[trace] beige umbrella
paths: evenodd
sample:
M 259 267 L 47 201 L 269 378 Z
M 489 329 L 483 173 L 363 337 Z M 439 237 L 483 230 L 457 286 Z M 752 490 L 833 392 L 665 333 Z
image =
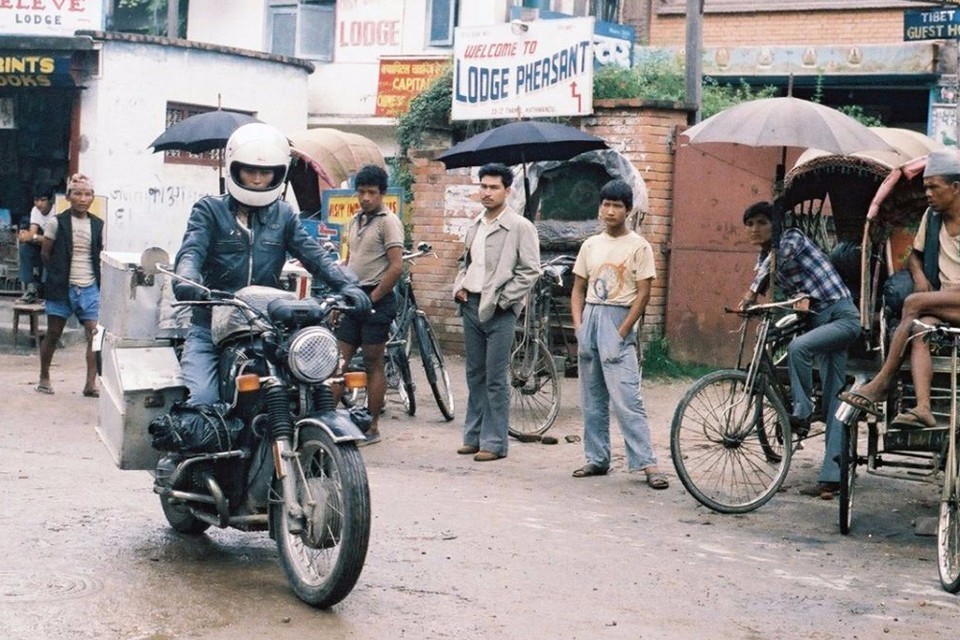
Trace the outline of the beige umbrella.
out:
M 292 145 L 294 161 L 290 171 L 289 180 L 301 211 L 314 212 L 321 208 L 321 195 L 323 191 L 337 187 L 364 165 L 373 164 L 381 167 L 385 166 L 383 154 L 375 142 L 363 136 L 330 128 L 316 128 L 287 135 Z

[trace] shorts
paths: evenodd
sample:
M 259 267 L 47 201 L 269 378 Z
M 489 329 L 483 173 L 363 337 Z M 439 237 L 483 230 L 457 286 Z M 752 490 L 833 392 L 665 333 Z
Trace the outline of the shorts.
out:
M 100 295 L 99 287 L 95 284 L 84 287 L 80 287 L 70 284 L 68 300 L 45 300 L 46 315 L 68 319 L 75 314 L 81 323 L 89 321 L 97 322 L 99 318 L 99 299 Z
M 392 291 L 373 305 L 374 313 L 361 318 L 355 314 L 349 313 L 341 314 L 337 335 L 338 340 L 354 346 L 386 344 L 390 334 L 391 324 L 396 317 L 397 311 L 397 302 L 396 297 Z M 375 287 L 363 287 L 364 291 L 369 294 Z

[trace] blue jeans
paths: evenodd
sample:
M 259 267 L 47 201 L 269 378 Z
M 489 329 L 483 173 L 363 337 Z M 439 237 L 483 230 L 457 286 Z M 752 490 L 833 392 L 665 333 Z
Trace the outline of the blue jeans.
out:
M 580 393 L 584 416 L 584 450 L 587 463 L 603 468 L 610 467 L 610 407 L 613 406 L 626 446 L 628 471 L 639 470 L 658 463 L 653 450 L 647 416 L 641 393 L 641 382 L 638 361 L 636 332 L 632 330 L 625 340 L 619 337 L 618 328 L 629 312 L 627 307 L 587 304 L 583 312 L 581 325 L 577 332 Z
M 190 405 L 213 404 L 219 400 L 218 368 L 219 351 L 213 343 L 210 328 L 195 325 L 191 325 L 187 334 L 180 362 L 181 378 L 189 393 L 188 401 Z
M 99 306 L 100 294 L 99 287 L 95 284 L 82 287 L 70 284 L 68 288 L 68 300 L 45 300 L 45 310 L 47 315 L 67 319 L 74 314 L 81 323 L 89 321 L 97 322 L 99 318 Z
M 32 284 L 36 286 L 41 283 L 42 265 L 40 246 L 29 242 L 20 242 L 18 249 L 18 272 L 19 278 L 25 290 L 28 285 Z
M 508 447 L 509 407 L 510 400 L 509 363 L 516 325 L 516 315 L 510 310 L 498 310 L 490 320 L 481 323 L 478 316 L 479 295 L 471 294 L 461 307 L 464 331 L 465 365 L 468 390 L 468 398 L 463 435 L 463 444 L 506 456 Z
M 844 298 L 812 315 L 812 329 L 794 339 L 788 347 L 789 371 L 793 404 L 792 414 L 799 418 L 808 418 L 814 410 L 813 389 L 813 362 L 815 357 L 818 361 L 826 423 L 826 437 L 824 458 L 819 475 L 819 482 L 838 482 L 840 472 L 837 459 L 841 451 L 840 437 L 842 426 L 835 417 L 838 402 L 837 395 L 843 388 L 846 373 L 847 349 L 861 333 L 859 312 L 850 298 Z

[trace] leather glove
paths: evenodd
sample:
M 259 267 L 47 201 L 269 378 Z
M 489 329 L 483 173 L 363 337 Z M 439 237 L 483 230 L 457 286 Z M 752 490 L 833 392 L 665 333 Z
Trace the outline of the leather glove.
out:
M 178 280 L 173 281 L 173 288 L 175 296 L 178 301 L 204 301 L 209 300 L 209 293 L 204 289 L 194 284 Z
M 340 294 L 354 307 L 352 313 L 359 315 L 364 315 L 369 313 L 372 308 L 372 302 L 368 295 L 357 285 L 346 285 L 341 289 Z

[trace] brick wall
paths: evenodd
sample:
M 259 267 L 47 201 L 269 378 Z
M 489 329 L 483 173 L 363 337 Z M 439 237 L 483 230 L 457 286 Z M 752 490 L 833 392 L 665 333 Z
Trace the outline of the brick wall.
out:
M 871 43 L 876 44 L 903 42 L 903 9 L 879 9 L 851 11 L 820 11 L 725 14 L 706 14 L 703 23 L 703 44 L 707 47 L 726 46 L 735 47 L 801 44 L 809 45 L 826 44 L 834 45 Z M 658 15 L 653 11 L 650 25 L 650 46 L 683 46 L 685 39 L 685 15 Z
M 673 154 L 671 145 L 676 127 L 686 125 L 687 112 L 679 105 L 651 103 L 639 100 L 597 100 L 594 105 L 595 114 L 581 119 L 580 128 L 604 139 L 630 161 L 642 176 L 648 190 L 649 206 L 640 230 L 654 248 L 657 275 L 647 310 L 644 333 L 646 337 L 662 334 L 666 304 L 669 245 L 671 227 Z M 414 242 L 431 242 L 440 259 L 421 259 L 413 266 L 413 279 L 418 302 L 431 318 L 445 349 L 462 352 L 462 327 L 452 299 L 452 285 L 457 269 L 456 261 L 462 252 L 463 238 L 459 231 L 468 220 L 481 212 L 480 204 L 452 200 L 447 194 L 454 192 L 472 191 L 473 171 L 466 169 L 446 171 L 442 163 L 434 159 L 442 150 L 418 150 L 410 154 L 414 179 L 412 213 Z

